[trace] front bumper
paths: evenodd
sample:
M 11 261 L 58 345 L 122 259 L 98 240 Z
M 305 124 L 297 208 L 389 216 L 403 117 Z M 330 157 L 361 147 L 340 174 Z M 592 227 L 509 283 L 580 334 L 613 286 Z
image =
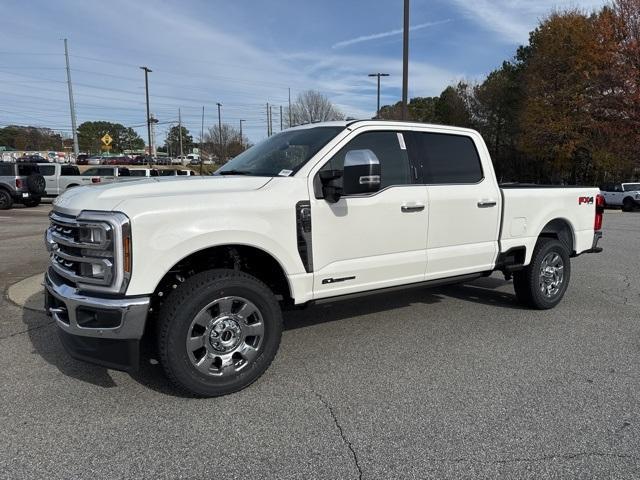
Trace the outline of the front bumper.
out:
M 54 320 L 58 327 L 62 342 L 68 352 L 75 358 L 111 368 L 128 371 L 137 369 L 139 362 L 139 346 L 145 327 L 150 301 L 150 297 L 118 298 L 120 299 L 92 297 L 79 293 L 77 289 L 61 281 L 55 272 L 50 270 L 45 275 L 45 310 Z

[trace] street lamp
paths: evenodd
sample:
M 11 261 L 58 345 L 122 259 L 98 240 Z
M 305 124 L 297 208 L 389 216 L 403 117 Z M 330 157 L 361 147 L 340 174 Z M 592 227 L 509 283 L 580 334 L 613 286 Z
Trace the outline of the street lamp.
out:
M 380 113 L 380 77 L 387 77 L 390 75 L 387 73 L 373 73 L 368 75 L 370 77 L 377 77 L 377 104 L 376 117 L 379 117 Z

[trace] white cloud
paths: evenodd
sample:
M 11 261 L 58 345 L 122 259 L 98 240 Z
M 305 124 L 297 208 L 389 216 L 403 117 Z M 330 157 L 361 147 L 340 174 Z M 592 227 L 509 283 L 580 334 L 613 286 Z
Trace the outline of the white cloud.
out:
M 578 8 L 589 11 L 593 9 L 598 8 L 608 2 L 604 0 L 540 0 L 536 1 L 524 0 L 453 0 L 454 4 L 472 21 L 477 23 L 487 30 L 495 32 L 502 40 L 508 43 L 518 44 L 527 43 L 529 32 L 534 29 L 538 22 L 552 11 L 557 10 Z
M 404 30 L 400 28 L 383 32 L 361 36 L 335 43 L 332 47 L 334 49 L 341 48 L 355 44 L 369 41 L 384 38 L 401 34 Z M 426 22 L 421 24 L 410 26 L 409 30 L 413 31 L 422 29 L 451 22 L 451 19 L 446 19 L 432 22 Z

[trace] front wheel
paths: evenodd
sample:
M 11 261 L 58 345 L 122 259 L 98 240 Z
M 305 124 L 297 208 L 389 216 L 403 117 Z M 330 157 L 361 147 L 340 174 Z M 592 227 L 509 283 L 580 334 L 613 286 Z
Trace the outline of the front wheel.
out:
M 554 307 L 561 301 L 569 284 L 571 270 L 569 253 L 565 245 L 558 240 L 550 238 L 540 238 L 535 247 L 530 264 L 522 270 L 514 273 L 513 280 L 517 299 L 521 304 L 538 309 L 549 309 Z
M 633 210 L 634 206 L 634 200 L 628 197 L 623 200 L 622 210 L 626 212 L 630 212 Z
M 189 278 L 170 294 L 159 315 L 158 351 L 161 363 L 168 378 L 178 389 L 194 395 L 208 397 L 218 396 L 241 390 L 259 378 L 270 365 L 278 350 L 282 331 L 282 317 L 279 305 L 270 289 L 256 278 L 236 270 L 216 269 L 197 274 Z
M 6 191 L 2 189 L 0 189 L 0 210 L 7 210 L 11 208 L 13 204 L 13 200 L 11 195 Z

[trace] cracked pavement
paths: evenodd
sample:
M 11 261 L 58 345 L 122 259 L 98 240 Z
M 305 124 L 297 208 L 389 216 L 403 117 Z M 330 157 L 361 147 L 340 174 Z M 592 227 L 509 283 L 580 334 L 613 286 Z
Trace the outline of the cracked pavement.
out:
M 266 374 L 252 386 L 239 393 L 218 399 L 183 399 L 168 387 L 157 364 L 145 364 L 136 376 L 74 361 L 64 352 L 48 317 L 0 299 L 0 478 L 306 478 L 330 479 L 445 478 L 636 478 L 640 477 L 640 213 L 606 212 L 602 254 L 574 258 L 571 285 L 563 302 L 555 310 L 540 312 L 521 309 L 515 302 L 511 284 L 497 275 L 460 286 L 411 290 L 286 313 L 286 328 L 278 356 Z M 0 287 L 4 293 L 9 285 L 44 270 L 47 258 L 42 245 L 47 206 L 0 212 Z

